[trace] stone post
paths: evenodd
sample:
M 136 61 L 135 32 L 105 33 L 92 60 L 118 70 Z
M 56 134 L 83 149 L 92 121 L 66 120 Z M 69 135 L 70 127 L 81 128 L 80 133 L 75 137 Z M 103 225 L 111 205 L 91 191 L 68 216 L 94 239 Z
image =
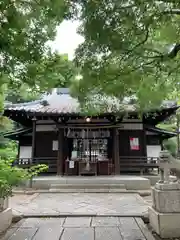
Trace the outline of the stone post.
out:
M 160 170 L 164 172 L 164 175 L 162 179 L 153 187 L 152 188 L 152 193 L 153 203 L 152 207 L 149 207 L 149 216 L 150 224 L 151 226 L 158 235 L 162 238 L 173 238 L 180 237 L 180 184 L 178 180 L 175 182 L 170 181 L 169 176 L 170 170 L 173 165 L 172 166 L 170 161 L 169 163 L 167 157 L 169 153 L 166 151 L 162 151 L 160 154 L 159 162 Z

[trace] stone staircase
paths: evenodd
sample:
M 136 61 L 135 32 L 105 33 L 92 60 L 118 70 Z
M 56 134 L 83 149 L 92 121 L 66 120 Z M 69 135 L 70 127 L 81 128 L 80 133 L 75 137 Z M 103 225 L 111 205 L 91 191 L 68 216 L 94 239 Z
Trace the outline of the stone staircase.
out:
M 94 177 L 88 176 L 84 177 L 80 176 L 65 176 L 61 177 L 57 176 L 37 177 L 33 178 L 33 188 L 45 190 L 52 192 L 62 193 L 73 192 L 105 193 L 112 192 L 112 193 L 125 192 L 150 190 L 150 181 L 149 179 L 138 176 L 124 176 L 120 175 L 122 176 L 92 176 Z
M 82 192 L 89 193 L 115 193 L 126 192 L 127 190 L 124 184 L 107 184 L 99 183 L 91 184 L 93 183 L 87 184 L 89 183 L 75 184 L 71 184 L 65 183 L 67 184 L 51 184 L 51 186 L 49 190 L 49 192 L 62 193 L 78 193 Z

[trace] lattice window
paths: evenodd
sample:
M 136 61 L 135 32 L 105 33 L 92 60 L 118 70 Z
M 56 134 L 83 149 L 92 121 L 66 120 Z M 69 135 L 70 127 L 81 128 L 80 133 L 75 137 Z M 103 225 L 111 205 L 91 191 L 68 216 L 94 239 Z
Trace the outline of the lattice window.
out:
M 85 138 L 87 139 L 74 139 L 73 142 L 73 151 L 76 151 L 77 153 L 77 158 L 81 159 L 79 160 L 87 159 L 87 158 L 91 161 L 98 161 L 107 160 L 108 158 L 108 139 L 102 138 L 104 139 L 89 139 Z

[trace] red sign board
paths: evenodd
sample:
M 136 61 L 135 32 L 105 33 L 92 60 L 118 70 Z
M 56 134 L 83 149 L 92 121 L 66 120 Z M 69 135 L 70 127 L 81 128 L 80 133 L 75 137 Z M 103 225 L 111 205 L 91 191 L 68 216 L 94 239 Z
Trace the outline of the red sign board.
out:
M 130 149 L 133 150 L 139 150 L 139 139 L 138 138 L 130 137 Z

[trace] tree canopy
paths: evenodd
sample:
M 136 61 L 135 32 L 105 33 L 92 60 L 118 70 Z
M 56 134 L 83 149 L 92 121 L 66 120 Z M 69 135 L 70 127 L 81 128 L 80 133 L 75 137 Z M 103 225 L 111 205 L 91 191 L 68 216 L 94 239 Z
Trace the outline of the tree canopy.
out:
M 78 0 L 76 5 L 73 0 L 72 4 L 77 10 L 76 18 L 82 22 L 79 32 L 83 35 L 85 39 L 84 43 L 80 45 L 76 52 L 76 62 L 81 69 L 83 78 L 79 81 L 78 86 L 80 94 L 85 95 L 92 90 L 123 98 L 125 96 L 136 96 L 138 101 L 142 107 L 159 103 L 162 99 L 167 98 L 167 94 L 175 88 L 179 90 L 180 59 L 178 53 L 180 50 L 180 2 L 172 0 L 165 1 L 163 0 L 150 0 L 146 1 L 138 0 L 133 0 L 129 1 L 125 0 L 92 0 L 90 1 Z
M 0 65 L 0 80 L 1 102 L 3 101 L 4 83 L 8 83 L 13 88 L 19 89 L 23 83 L 36 90 L 41 87 L 45 89 L 57 86 L 67 86 L 71 81 L 76 71 L 73 64 L 66 59 L 66 56 L 61 56 L 56 53 L 52 54 L 47 45 L 47 40 L 53 40 L 56 32 L 56 27 L 66 18 L 77 19 L 81 22 L 79 33 L 84 37 L 85 41 L 77 48 L 75 62 L 81 71 L 82 78 L 73 83 L 75 91 L 81 100 L 88 94 L 93 92 L 116 96 L 120 99 L 130 96 L 136 97 L 137 101 L 141 107 L 157 104 L 163 99 L 167 98 L 168 94 L 175 88 L 179 91 L 179 71 L 180 32 L 179 28 L 180 16 L 180 2 L 172 0 L 165 1 L 153 0 L 149 1 L 135 0 L 128 1 L 126 0 L 87 0 L 89 1 L 79 0 L 75 1 L 71 0 L 48 0 L 44 1 L 40 0 L 30 0 L 26 1 L 22 0 L 15 1 L 11 0 L 6 0 L 0 3 L 0 22 L 1 26 L 0 47 L 1 64 Z
M 39 0 L 26 0 L 28 1 L 20 0 L 15 1 L 13 0 L 5 0 L 0 2 L 0 65 L 0 89 L 4 83 L 12 84 L 24 82 L 32 86 L 34 82 L 29 70 L 30 66 L 35 63 L 39 62 L 42 57 L 47 51 L 47 41 L 54 39 L 56 32 L 56 26 L 60 24 L 68 13 L 68 3 L 63 0 L 45 0 L 47 1 Z M 1 96 L 2 96 L 4 91 L 1 89 Z

